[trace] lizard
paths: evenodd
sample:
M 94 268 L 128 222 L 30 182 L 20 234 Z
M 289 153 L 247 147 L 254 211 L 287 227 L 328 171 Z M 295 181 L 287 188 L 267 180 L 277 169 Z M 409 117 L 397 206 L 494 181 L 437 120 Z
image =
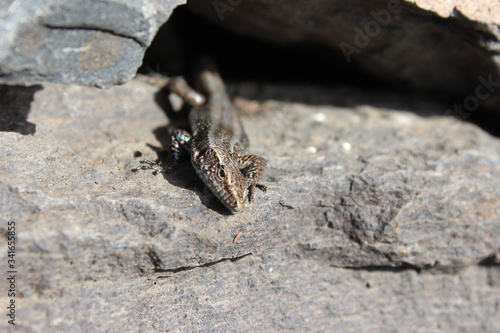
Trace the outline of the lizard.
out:
M 168 85 L 171 91 L 175 92 L 192 105 L 189 115 L 191 133 L 181 129 L 175 129 L 172 134 L 171 147 L 171 156 L 172 164 L 175 168 L 183 150 L 189 152 L 191 156 L 191 162 L 197 174 L 214 195 L 233 213 L 241 211 L 245 206 L 245 199 L 252 203 L 255 188 L 266 191 L 267 187 L 259 183 L 266 168 L 267 162 L 263 157 L 244 153 L 249 146 L 249 142 L 241 121 L 229 98 L 223 81 L 217 70 L 215 63 L 209 57 L 201 57 L 196 63 L 197 67 L 195 71 L 195 90 L 189 87 L 182 77 L 173 78 Z

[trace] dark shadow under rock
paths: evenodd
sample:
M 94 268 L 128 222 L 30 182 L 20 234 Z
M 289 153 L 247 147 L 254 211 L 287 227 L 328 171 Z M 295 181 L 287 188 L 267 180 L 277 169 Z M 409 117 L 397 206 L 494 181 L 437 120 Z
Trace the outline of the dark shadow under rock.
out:
M 33 135 L 36 131 L 36 125 L 27 120 L 30 110 L 31 104 L 34 98 L 34 94 L 43 88 L 39 85 L 27 87 L 21 86 L 14 86 L 0 85 L 0 131 L 15 132 L 25 135 Z

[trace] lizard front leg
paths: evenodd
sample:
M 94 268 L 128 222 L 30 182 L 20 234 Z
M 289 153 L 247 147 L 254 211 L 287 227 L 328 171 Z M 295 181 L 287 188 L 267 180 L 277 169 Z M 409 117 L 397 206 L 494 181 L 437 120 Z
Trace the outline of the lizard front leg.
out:
M 184 130 L 180 129 L 175 129 L 172 134 L 171 141 L 171 155 L 172 167 L 176 167 L 183 149 L 188 151 L 188 147 L 189 143 L 192 138 L 191 134 Z
M 179 76 L 180 77 L 173 77 L 168 79 L 167 87 L 181 97 L 185 101 L 195 108 L 205 103 L 205 97 L 188 85 L 184 78 Z M 192 137 L 187 131 L 179 129 L 175 129 L 172 134 L 171 141 L 171 165 L 175 168 L 180 158 L 181 152 L 183 150 L 189 151 L 188 145 Z
M 238 158 L 239 167 L 241 171 L 245 177 L 247 183 L 248 195 L 248 201 L 251 202 L 253 201 L 254 191 L 255 186 L 264 192 L 267 190 L 266 186 L 259 183 L 267 165 L 267 161 L 262 157 L 255 155 L 243 155 Z

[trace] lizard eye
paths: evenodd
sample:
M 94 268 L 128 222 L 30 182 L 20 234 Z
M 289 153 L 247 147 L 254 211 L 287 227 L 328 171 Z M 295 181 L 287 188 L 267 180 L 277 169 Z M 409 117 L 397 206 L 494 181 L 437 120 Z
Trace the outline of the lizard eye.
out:
M 223 167 L 221 167 L 219 171 L 219 177 L 221 178 L 225 178 L 226 174 Z

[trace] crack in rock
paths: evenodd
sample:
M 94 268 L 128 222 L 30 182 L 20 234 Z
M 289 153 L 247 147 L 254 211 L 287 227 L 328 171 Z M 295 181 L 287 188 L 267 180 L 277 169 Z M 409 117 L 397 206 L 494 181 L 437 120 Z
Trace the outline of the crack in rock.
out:
M 176 268 L 166 269 L 156 269 L 155 267 L 155 273 L 177 273 L 181 272 L 188 271 L 199 268 L 210 267 L 220 263 L 228 261 L 233 262 L 235 262 L 253 254 L 251 253 L 247 253 L 245 254 L 237 257 L 231 258 L 222 258 L 216 261 L 192 266 L 184 266 Z M 168 278 L 171 276 L 158 276 L 158 278 Z
M 65 26 L 61 25 L 52 25 L 48 23 L 43 23 L 43 27 L 50 29 L 57 30 L 82 30 L 98 32 L 104 33 L 108 33 L 114 36 L 121 38 L 129 39 L 134 41 L 142 47 L 147 47 L 148 45 L 144 43 L 144 42 L 137 38 L 132 36 L 119 33 L 111 29 L 96 28 L 80 26 L 75 26 L 69 25 Z

